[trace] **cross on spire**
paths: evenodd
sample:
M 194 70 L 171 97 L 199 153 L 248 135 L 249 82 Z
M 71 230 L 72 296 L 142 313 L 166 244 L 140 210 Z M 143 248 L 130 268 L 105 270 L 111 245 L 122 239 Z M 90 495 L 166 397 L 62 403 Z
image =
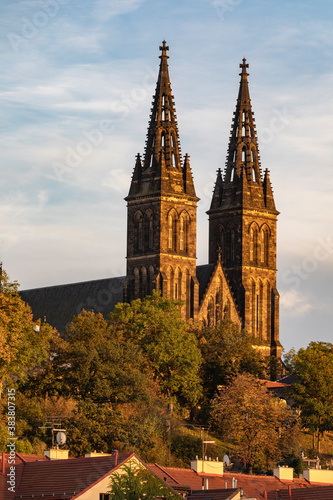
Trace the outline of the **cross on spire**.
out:
M 161 54 L 160 58 L 164 56 L 169 57 L 166 54 L 166 53 L 169 49 L 169 46 L 166 45 L 166 41 L 164 39 L 162 43 L 163 45 L 158 48 L 162 51 L 162 56 Z
M 247 63 L 246 62 L 246 58 L 243 58 L 242 62 L 243 63 L 239 65 L 242 69 L 242 73 L 240 75 L 244 74 L 247 75 L 246 68 L 249 68 L 249 64 Z

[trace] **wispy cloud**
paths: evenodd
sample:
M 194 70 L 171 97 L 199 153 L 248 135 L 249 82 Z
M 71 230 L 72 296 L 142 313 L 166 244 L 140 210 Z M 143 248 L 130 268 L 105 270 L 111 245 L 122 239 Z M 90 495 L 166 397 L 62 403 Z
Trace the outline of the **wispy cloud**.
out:
M 300 317 L 305 315 L 310 312 L 313 307 L 311 300 L 307 297 L 303 296 L 301 292 L 297 290 L 292 289 L 282 293 L 280 299 L 281 311 L 288 315 Z

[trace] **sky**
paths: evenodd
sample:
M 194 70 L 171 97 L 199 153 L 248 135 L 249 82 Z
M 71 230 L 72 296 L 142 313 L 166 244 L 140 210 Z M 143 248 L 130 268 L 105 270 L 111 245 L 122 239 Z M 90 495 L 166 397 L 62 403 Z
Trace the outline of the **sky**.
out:
M 208 257 L 208 225 L 207 216 L 217 169 L 224 167 L 232 118 L 239 86 L 239 64 L 245 56 L 249 65 L 250 93 L 257 126 L 262 169 L 269 169 L 279 216 L 278 223 L 278 289 L 280 293 L 280 339 L 285 349 L 306 347 L 311 341 L 332 342 L 333 298 L 333 164 L 333 2 L 327 0 L 168 0 L 2 0 L 0 8 L 1 29 L 0 36 L 0 173 L 2 186 L 0 200 L 0 258 L 11 279 L 18 281 L 23 289 L 124 275 L 126 246 L 126 205 L 125 201 L 137 153 L 143 154 L 152 99 L 156 83 L 161 42 L 165 39 L 169 47 L 169 70 L 176 106 L 182 151 L 189 154 L 198 196 L 198 223 L 197 248 L 198 264 L 206 264 Z

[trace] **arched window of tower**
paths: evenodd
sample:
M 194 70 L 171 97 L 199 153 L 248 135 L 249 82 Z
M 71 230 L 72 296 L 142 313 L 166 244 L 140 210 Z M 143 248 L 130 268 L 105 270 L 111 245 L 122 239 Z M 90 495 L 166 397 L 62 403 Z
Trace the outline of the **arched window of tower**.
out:
M 168 249 L 171 250 L 176 251 L 177 249 L 177 218 L 178 218 L 177 214 L 175 210 L 171 210 L 169 213 L 168 218 Z
M 176 276 L 177 276 L 175 284 L 175 299 L 181 300 L 182 298 L 182 273 L 179 267 L 177 270 Z
M 234 227 L 231 223 L 228 227 L 226 237 L 226 261 L 229 262 L 233 261 L 235 257 L 235 231 Z
M 253 223 L 250 228 L 250 261 L 254 263 L 258 263 L 258 228 L 255 223 Z
M 170 265 L 169 270 L 169 294 L 168 294 L 171 299 L 174 299 L 175 284 L 174 275 L 174 271 L 172 267 Z
M 186 267 L 185 274 L 185 297 L 186 315 L 186 319 L 190 319 L 191 309 L 191 282 L 190 273 L 188 269 Z
M 258 298 L 258 327 L 257 329 L 259 338 L 262 339 L 263 337 L 263 316 L 264 312 L 263 309 L 264 305 L 263 298 L 263 285 L 261 281 L 262 280 L 259 280 L 258 293 L 257 300 Z
M 221 253 L 222 261 L 225 257 L 225 238 L 224 229 L 222 225 L 220 223 L 217 228 L 216 235 L 216 249 L 217 257 L 219 250 Z
M 256 334 L 256 311 L 257 313 L 256 306 L 256 288 L 255 283 L 251 278 L 250 282 L 251 296 L 251 317 L 252 319 L 251 324 L 252 330 L 252 334 L 255 338 Z
M 138 268 L 134 268 L 133 272 L 134 278 L 134 294 L 135 298 L 137 298 L 139 297 L 140 289 L 140 273 Z
M 152 250 L 154 246 L 153 235 L 153 214 L 151 210 L 150 209 L 145 212 L 144 219 L 144 246 L 146 250 Z
M 134 250 L 135 252 L 139 252 L 143 250 L 143 216 L 141 211 L 137 211 L 134 216 Z
M 154 275 L 155 273 L 154 268 L 151 264 L 148 269 L 148 275 L 147 279 L 148 285 L 148 294 L 151 295 L 153 291 L 154 287 Z
M 146 267 L 142 266 L 140 272 L 140 292 L 141 298 L 144 298 L 147 294 L 147 272 Z

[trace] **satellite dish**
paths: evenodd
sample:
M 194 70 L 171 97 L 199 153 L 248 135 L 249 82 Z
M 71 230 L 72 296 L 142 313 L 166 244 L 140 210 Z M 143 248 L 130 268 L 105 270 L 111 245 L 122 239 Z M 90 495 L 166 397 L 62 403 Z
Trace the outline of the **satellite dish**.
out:
M 66 442 L 66 438 L 67 440 L 66 434 L 63 432 L 58 432 L 56 436 L 57 443 L 60 445 L 64 445 Z

